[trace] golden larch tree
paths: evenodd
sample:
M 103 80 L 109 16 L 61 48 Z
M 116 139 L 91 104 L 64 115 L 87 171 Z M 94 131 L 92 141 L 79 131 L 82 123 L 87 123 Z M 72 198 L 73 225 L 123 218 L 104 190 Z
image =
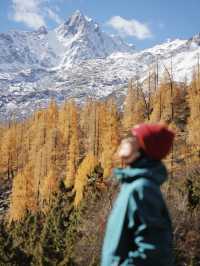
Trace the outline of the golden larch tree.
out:
M 190 111 L 190 115 L 188 121 L 187 130 L 188 128 L 188 141 L 191 146 L 192 146 L 192 150 L 196 152 L 198 157 L 200 157 L 200 135 L 199 131 L 200 127 L 200 83 L 198 77 L 198 75 L 193 75 L 193 80 L 189 89 L 188 98 L 189 105 Z
M 74 185 L 74 181 L 76 172 L 77 169 L 80 156 L 79 149 L 79 132 L 78 115 L 77 108 L 75 102 L 71 100 L 70 103 L 69 114 L 70 112 L 70 128 L 69 147 L 67 152 L 66 169 L 66 174 L 65 183 L 66 187 L 70 187 Z
M 102 146 L 101 163 L 104 170 L 104 177 L 110 176 L 111 170 L 114 164 L 113 160 L 113 156 L 116 150 L 119 143 L 119 120 L 116 103 L 115 103 L 113 99 L 109 99 L 106 105 L 106 107 L 107 107 L 105 116 L 104 127 L 100 130 L 102 130 L 102 135 L 101 144 Z
M 90 175 L 94 169 L 97 163 L 97 159 L 95 157 L 92 153 L 89 153 L 83 160 L 80 165 L 77 171 L 75 179 L 75 183 L 74 188 L 76 193 L 74 202 L 75 206 L 78 206 L 82 199 L 83 198 L 84 188 L 87 184 L 88 179 L 88 175 Z

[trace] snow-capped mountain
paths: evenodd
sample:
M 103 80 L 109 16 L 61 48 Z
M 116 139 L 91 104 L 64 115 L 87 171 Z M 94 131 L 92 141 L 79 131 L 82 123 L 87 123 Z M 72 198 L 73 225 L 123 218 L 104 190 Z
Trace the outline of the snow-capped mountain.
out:
M 96 58 L 104 58 L 115 52 L 133 52 L 133 48 L 129 45 L 125 43 L 121 40 L 120 41 L 114 37 L 112 37 L 101 31 L 100 26 L 91 19 L 85 16 L 79 11 L 76 11 L 66 22 L 61 25 L 55 30 L 57 38 L 62 44 L 64 48 L 64 57 L 61 63 L 67 65 L 70 63 L 78 63 L 83 60 L 91 59 Z
M 7 33 L 0 33 L 0 69 L 3 70 L 15 71 L 24 69 L 28 67 L 33 68 L 39 68 L 37 67 L 48 68 L 61 66 L 70 66 L 75 63 L 78 63 L 84 60 L 96 58 L 104 58 L 115 52 L 133 52 L 133 47 L 127 44 L 121 39 L 117 39 L 116 37 L 112 37 L 101 31 L 99 25 L 90 18 L 83 15 L 80 11 L 76 11 L 67 21 L 54 30 L 48 32 L 46 28 L 42 27 L 37 30 L 32 32 L 20 31 L 11 31 Z
M 83 15 L 80 11 L 76 11 L 68 20 L 53 30 L 49 31 L 43 27 L 31 32 L 25 31 L 12 31 L 0 34 L 0 117 L 4 119 L 11 113 L 16 113 L 21 116 L 25 116 L 35 109 L 46 105 L 52 97 L 56 98 L 59 103 L 65 99 L 73 97 L 80 103 L 84 101 L 88 95 L 99 98 L 103 98 L 113 94 L 119 99 L 125 94 L 128 80 L 137 76 L 142 82 L 147 77 L 148 73 L 153 71 L 156 62 L 158 62 L 160 76 L 166 67 L 171 67 L 171 61 L 173 66 L 173 78 L 178 81 L 184 81 L 186 76 L 190 80 L 193 70 L 197 63 L 198 54 L 200 53 L 200 35 L 197 35 L 188 40 L 181 40 L 177 39 L 163 43 L 142 51 L 136 51 L 134 47 L 124 42 L 120 37 L 114 36 L 110 36 L 101 30 L 99 26 L 94 20 Z

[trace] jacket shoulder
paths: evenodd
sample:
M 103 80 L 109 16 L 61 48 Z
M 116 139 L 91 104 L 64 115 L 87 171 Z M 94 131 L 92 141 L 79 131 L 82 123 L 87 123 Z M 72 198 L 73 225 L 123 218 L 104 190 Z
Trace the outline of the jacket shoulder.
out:
M 152 180 L 148 178 L 142 177 L 141 177 L 137 179 L 130 184 L 130 188 L 131 186 L 133 191 L 135 190 L 136 191 L 143 189 L 144 191 L 144 189 L 148 189 L 156 191 L 160 191 L 160 189 L 158 185 Z

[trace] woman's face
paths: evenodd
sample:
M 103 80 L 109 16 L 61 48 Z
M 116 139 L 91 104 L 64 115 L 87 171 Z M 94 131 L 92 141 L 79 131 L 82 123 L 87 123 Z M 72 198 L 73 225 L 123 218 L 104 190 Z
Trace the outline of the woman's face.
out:
M 139 149 L 140 149 L 139 143 L 137 138 L 133 136 L 122 140 L 117 152 L 118 157 L 126 164 L 124 165 L 128 165 L 134 162 L 140 155 Z

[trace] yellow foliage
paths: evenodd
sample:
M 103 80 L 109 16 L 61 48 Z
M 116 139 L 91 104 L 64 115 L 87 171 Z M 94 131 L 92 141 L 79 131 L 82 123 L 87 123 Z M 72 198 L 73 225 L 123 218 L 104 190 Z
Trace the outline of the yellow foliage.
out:
M 83 143 L 85 154 L 90 153 L 92 153 L 98 158 L 100 154 L 100 144 L 99 146 L 100 140 L 100 127 L 101 119 L 103 118 L 103 114 L 101 111 L 101 107 L 99 103 L 99 102 L 93 100 L 89 100 L 85 105 L 81 111 L 80 118 L 80 124 L 82 133 Z
M 190 116 L 188 120 L 188 141 L 195 149 L 200 151 L 200 135 L 199 131 L 200 127 L 200 82 L 198 82 L 198 79 L 194 79 L 189 90 L 189 96 L 188 98 L 190 110 Z
M 10 206 L 8 214 L 9 221 L 18 221 L 22 219 L 25 215 L 27 211 L 35 212 L 37 209 L 37 191 L 35 191 L 35 187 L 34 180 L 32 173 L 32 168 L 29 164 L 27 167 L 25 167 L 24 171 L 20 172 L 14 177 L 13 182 L 11 197 Z
M 102 134 L 102 140 L 101 144 L 102 146 L 101 163 L 104 170 L 104 177 L 108 177 L 113 166 L 113 156 L 116 150 L 119 143 L 119 128 L 117 108 L 115 103 L 112 99 L 107 102 L 106 117 L 105 115 L 106 118 Z
M 92 153 L 89 153 L 84 159 L 80 165 L 77 171 L 77 173 L 75 179 L 75 183 L 74 188 L 76 192 L 75 201 L 74 203 L 76 207 L 80 203 L 83 197 L 84 188 L 87 183 L 88 174 L 89 175 L 90 175 L 94 169 L 95 165 L 97 164 L 97 160 L 96 159 Z
M 79 141 L 78 122 L 78 115 L 76 106 L 74 102 L 72 100 L 70 103 L 70 110 L 69 108 L 70 114 L 70 126 L 69 143 L 69 147 L 67 153 L 67 160 L 66 173 L 66 177 L 64 182 L 66 186 L 66 187 L 70 187 L 74 185 L 74 180 L 76 172 L 78 165 L 80 155 L 79 154 Z
M 145 118 L 145 114 L 146 108 L 143 96 L 139 88 L 138 88 L 132 84 L 132 80 L 131 82 L 128 89 L 127 95 L 125 99 L 124 106 L 124 110 L 122 122 L 124 132 L 126 133 L 130 131 L 130 128 L 139 123 L 144 122 Z
M 43 178 L 41 185 L 40 191 L 41 203 L 41 210 L 44 212 L 48 212 L 49 208 L 51 207 L 52 197 L 54 193 L 58 191 L 59 185 L 59 179 L 57 174 L 54 169 L 50 169 L 47 176 Z
M 52 199 L 52 194 L 57 191 L 60 179 L 63 179 L 66 187 L 74 188 L 76 192 L 75 205 L 79 204 L 83 196 L 84 188 L 87 183 L 87 175 L 89 175 L 97 163 L 101 163 L 104 171 L 103 176 L 105 178 L 109 176 L 112 168 L 119 164 L 114 160 L 114 155 L 117 149 L 121 137 L 128 132 L 133 125 L 144 121 L 147 116 L 146 113 L 149 107 L 153 107 L 150 120 L 156 122 L 161 121 L 169 123 L 174 129 L 180 123 L 178 134 L 182 136 L 182 127 L 185 122 L 186 118 L 181 116 L 180 112 L 182 104 L 185 104 L 186 111 L 191 114 L 188 120 L 188 144 L 193 147 L 198 151 L 200 150 L 200 136 L 199 132 L 200 124 L 200 85 L 198 80 L 195 76 L 188 91 L 189 96 L 187 105 L 185 102 L 185 95 L 180 84 L 173 83 L 173 88 L 167 79 L 159 85 L 154 95 L 148 95 L 152 105 L 148 107 L 145 97 L 138 87 L 130 84 L 125 102 L 124 113 L 118 111 L 115 101 L 111 98 L 106 101 L 89 100 L 80 110 L 73 100 L 64 103 L 63 107 L 59 108 L 53 99 L 48 108 L 38 111 L 30 118 L 22 122 L 10 122 L 9 125 L 1 126 L 0 139 L 0 175 L 4 178 L 13 179 L 13 186 L 11 196 L 11 202 L 9 212 L 9 220 L 19 220 L 23 218 L 26 212 L 47 211 Z M 176 119 L 181 117 L 180 121 Z

